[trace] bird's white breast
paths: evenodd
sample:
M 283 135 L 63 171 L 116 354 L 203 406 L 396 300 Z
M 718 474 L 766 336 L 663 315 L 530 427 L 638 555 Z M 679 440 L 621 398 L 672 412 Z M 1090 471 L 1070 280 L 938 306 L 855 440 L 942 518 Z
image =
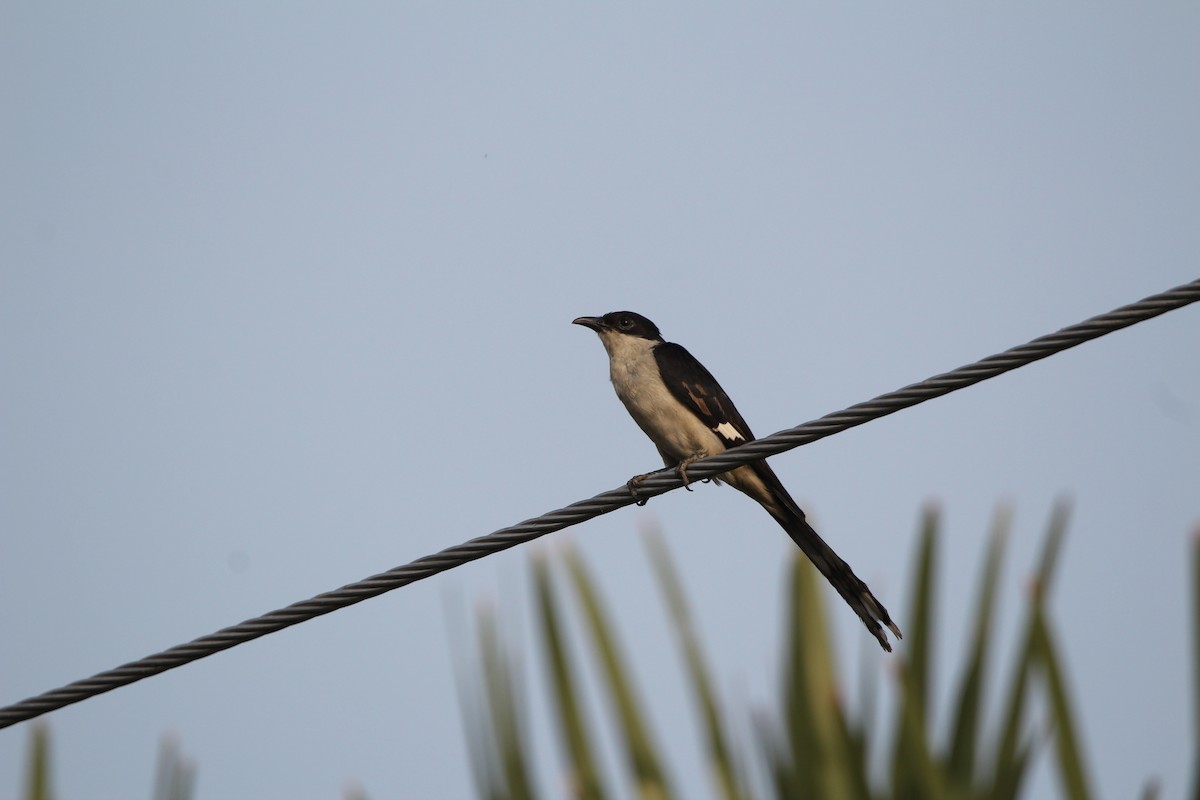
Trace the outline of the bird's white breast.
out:
M 713 431 L 673 396 L 661 378 L 653 352 L 656 342 L 636 337 L 610 334 L 600 336 L 610 356 L 610 377 L 618 396 L 638 425 L 666 456 L 679 461 L 698 455 L 709 455 L 723 452 L 726 448 Z

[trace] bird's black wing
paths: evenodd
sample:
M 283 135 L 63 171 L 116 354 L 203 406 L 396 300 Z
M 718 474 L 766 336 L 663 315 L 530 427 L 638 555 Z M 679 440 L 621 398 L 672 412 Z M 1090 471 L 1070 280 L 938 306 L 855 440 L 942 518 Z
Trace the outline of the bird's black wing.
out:
M 662 378 L 673 396 L 707 425 L 722 441 L 727 447 L 737 446 L 755 438 L 750 429 L 726 393 L 710 372 L 683 347 L 674 343 L 663 343 L 655 347 L 653 352 Z
M 726 393 L 710 372 L 683 347 L 674 343 L 663 343 L 653 350 L 661 374 L 672 395 L 707 424 L 729 449 L 755 439 L 751 430 Z M 804 514 L 765 461 L 755 461 L 747 465 L 764 483 L 779 504 L 787 508 L 789 512 L 803 519 Z

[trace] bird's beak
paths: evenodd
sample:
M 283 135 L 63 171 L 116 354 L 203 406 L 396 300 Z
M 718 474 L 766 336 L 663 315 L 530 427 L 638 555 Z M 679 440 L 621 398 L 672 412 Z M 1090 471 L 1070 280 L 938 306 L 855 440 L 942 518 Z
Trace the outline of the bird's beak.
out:
M 572 324 L 582 325 L 595 331 L 598 332 L 603 329 L 604 325 L 602 318 L 598 317 L 589 317 L 584 316 L 574 319 Z

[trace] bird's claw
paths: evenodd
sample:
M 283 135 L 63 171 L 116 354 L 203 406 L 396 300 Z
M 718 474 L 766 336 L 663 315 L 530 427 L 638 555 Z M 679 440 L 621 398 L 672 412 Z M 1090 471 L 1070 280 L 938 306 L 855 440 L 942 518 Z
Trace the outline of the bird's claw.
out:
M 628 480 L 626 485 L 630 493 L 636 500 L 636 505 L 640 507 L 646 505 L 650 497 L 639 497 L 638 486 L 650 475 L 646 474 L 640 474 Z
M 648 473 L 635 476 L 627 481 L 626 485 L 630 493 L 637 501 L 637 506 L 644 506 L 648 501 L 650 497 L 640 497 L 638 488 L 643 481 L 656 473 Z M 687 467 L 704 456 L 698 455 L 683 460 L 675 469 L 682 481 L 683 487 L 690 492 L 694 490 L 689 486 L 692 482 L 687 473 Z M 710 482 L 711 478 L 702 478 L 702 482 Z
M 704 456 L 698 455 L 687 458 L 678 465 L 677 470 L 683 486 L 689 492 L 693 491 L 690 485 L 691 481 L 687 474 L 687 468 L 693 463 Z M 706 482 L 709 479 L 701 479 Z

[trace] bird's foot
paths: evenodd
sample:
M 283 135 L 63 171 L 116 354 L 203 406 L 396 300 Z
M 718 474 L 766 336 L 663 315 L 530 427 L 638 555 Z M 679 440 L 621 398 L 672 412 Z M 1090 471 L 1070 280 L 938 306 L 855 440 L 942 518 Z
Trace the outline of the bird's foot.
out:
M 626 485 L 630 493 L 637 501 L 637 506 L 643 506 L 648 502 L 649 497 L 639 497 L 639 485 L 648 478 L 666 470 L 659 470 L 654 472 L 637 475 L 627 481 Z M 688 492 L 693 491 L 690 485 L 692 482 L 687 473 L 687 469 L 691 464 L 705 456 L 705 454 L 697 454 L 682 461 L 674 468 L 683 482 L 684 487 Z M 707 483 L 713 479 L 704 478 L 700 481 Z
M 637 506 L 645 506 L 650 497 L 640 497 L 638 490 L 640 484 L 653 473 L 642 474 L 637 475 L 628 480 L 626 485 L 631 495 L 635 498 Z
M 691 481 L 687 474 L 687 469 L 690 465 L 704 457 L 704 454 L 697 454 L 685 459 L 678 465 L 677 470 L 680 477 L 683 483 L 683 487 L 688 491 L 693 491 L 690 485 Z M 709 479 L 701 479 L 706 481 Z

